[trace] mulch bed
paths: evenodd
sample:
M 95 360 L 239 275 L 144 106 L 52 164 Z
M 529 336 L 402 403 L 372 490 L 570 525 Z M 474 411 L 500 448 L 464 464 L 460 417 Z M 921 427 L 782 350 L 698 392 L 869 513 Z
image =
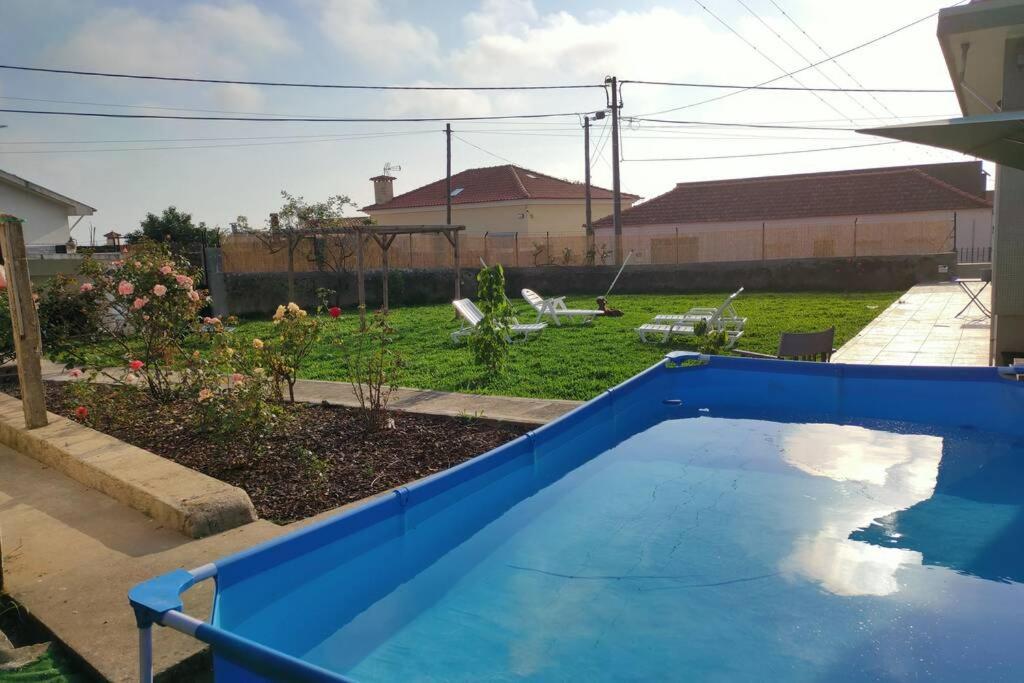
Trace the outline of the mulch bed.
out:
M 247 491 L 260 517 L 279 522 L 297 520 L 376 494 L 450 467 L 489 450 L 528 431 L 529 427 L 478 420 L 393 412 L 395 428 L 368 433 L 357 409 L 325 405 L 297 404 L 285 406 L 294 415 L 282 432 L 266 439 L 260 452 L 236 441 L 216 442 L 194 428 L 187 404 L 154 405 L 140 400 L 128 404 L 114 423 L 89 424 L 110 435 Z M 65 383 L 46 382 L 47 406 L 51 411 L 73 419 L 75 404 L 65 396 Z M 4 383 L 0 390 L 18 397 L 18 384 Z M 119 391 L 123 389 L 104 386 L 101 391 Z

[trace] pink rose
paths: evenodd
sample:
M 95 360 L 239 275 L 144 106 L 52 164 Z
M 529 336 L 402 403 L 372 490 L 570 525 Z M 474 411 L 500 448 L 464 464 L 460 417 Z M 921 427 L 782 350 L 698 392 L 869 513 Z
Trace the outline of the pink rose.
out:
M 78 419 L 85 419 L 88 415 L 88 411 L 87 407 L 83 406 L 78 406 L 75 410 L 75 414 Z
M 117 289 L 118 293 L 123 296 L 128 296 L 134 293 L 134 285 L 128 281 L 122 280 L 118 283 Z
M 80 293 L 86 293 L 91 291 L 94 289 L 94 285 L 90 283 L 83 283 L 79 289 Z
M 140 268 L 142 267 L 142 263 L 139 261 L 134 261 L 134 265 L 136 268 Z
M 213 393 L 209 388 L 204 388 L 199 391 L 198 396 L 198 401 L 203 402 L 213 397 Z
M 143 297 L 141 298 L 136 298 L 133 303 L 133 307 L 136 311 L 142 308 L 149 302 L 148 298 Z
M 70 370 L 69 369 L 68 375 L 72 378 L 77 378 L 81 376 L 82 375 L 82 371 L 80 369 L 74 368 Z
M 173 268 L 169 265 L 163 265 L 159 270 L 160 273 L 164 275 L 169 275 L 173 272 Z
M 205 317 L 203 320 L 204 324 L 211 325 L 217 325 L 221 323 L 220 319 L 216 317 Z
M 167 287 L 161 284 L 157 284 L 153 287 L 152 291 L 156 296 L 160 297 L 164 296 L 167 292 Z
M 132 360 L 128 365 L 131 370 L 136 372 L 141 369 L 144 365 L 143 361 L 137 360 Z
M 244 380 L 244 376 L 240 373 L 236 373 L 231 374 L 231 379 L 234 384 L 241 384 Z
M 193 279 L 186 275 L 180 274 L 175 275 L 175 279 L 178 285 L 185 287 L 192 287 L 194 283 Z
M 188 298 L 194 302 L 199 302 L 201 298 L 198 292 L 194 290 L 190 290 L 188 293 Z

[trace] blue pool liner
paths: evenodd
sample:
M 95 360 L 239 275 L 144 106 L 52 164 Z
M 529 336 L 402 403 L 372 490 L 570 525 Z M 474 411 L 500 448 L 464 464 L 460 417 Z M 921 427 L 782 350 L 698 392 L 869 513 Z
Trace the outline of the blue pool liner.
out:
M 260 680 L 344 681 L 347 677 L 260 644 L 219 625 L 219 612 L 229 608 L 218 599 L 230 587 L 299 558 L 345 543 L 346 558 L 403 533 L 458 501 L 460 496 L 444 495 L 467 485 L 477 490 L 525 466 L 535 475 L 558 477 L 565 464 L 545 462 L 545 454 L 584 434 L 615 441 L 673 415 L 674 409 L 708 406 L 716 411 L 773 410 L 783 419 L 787 413 L 806 413 L 809 405 L 818 414 L 835 420 L 856 419 L 901 420 L 929 424 L 961 426 L 998 433 L 1016 433 L 1024 404 L 1024 382 L 1017 381 L 1024 367 L 914 367 L 831 364 L 710 356 L 674 351 L 658 363 L 555 420 L 493 450 L 451 468 L 376 497 L 322 521 L 190 571 L 179 569 L 132 587 L 128 597 L 140 631 L 140 681 L 151 680 L 151 630 L 154 624 L 177 629 L 211 646 L 217 681 Z M 199 581 L 215 580 L 214 610 L 209 624 L 184 614 L 181 595 Z M 404 579 L 401 567 L 388 567 L 369 589 L 384 593 Z M 324 561 L 323 571 L 331 569 L 331 561 Z

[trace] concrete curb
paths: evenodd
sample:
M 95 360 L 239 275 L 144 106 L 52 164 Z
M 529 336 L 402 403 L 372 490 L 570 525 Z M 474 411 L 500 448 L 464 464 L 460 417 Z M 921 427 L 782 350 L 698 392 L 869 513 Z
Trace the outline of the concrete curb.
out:
M 71 478 L 149 516 L 163 525 L 194 538 L 215 534 L 257 520 L 256 512 L 247 494 L 240 489 L 52 413 L 48 413 L 49 425 L 33 430 L 26 429 L 20 400 L 0 393 L 0 442 L 53 468 Z

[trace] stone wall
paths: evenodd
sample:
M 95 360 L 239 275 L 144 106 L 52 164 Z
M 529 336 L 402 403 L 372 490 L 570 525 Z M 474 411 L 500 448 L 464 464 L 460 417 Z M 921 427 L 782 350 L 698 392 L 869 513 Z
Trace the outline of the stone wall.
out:
M 748 291 L 813 291 L 892 290 L 907 289 L 917 283 L 948 279 L 955 264 L 953 252 L 933 255 L 755 261 L 669 265 L 627 266 L 615 288 L 615 293 L 675 293 L 709 291 L 731 291 L 743 285 Z M 618 269 L 614 266 L 566 267 L 506 268 L 509 297 L 517 297 L 520 289 L 528 287 L 546 296 L 569 294 L 601 294 L 609 287 Z M 287 300 L 287 275 L 283 273 L 220 273 L 211 268 L 211 290 L 223 291 L 223 307 L 232 314 L 266 314 Z M 392 307 L 450 301 L 454 294 L 454 272 L 450 269 L 393 270 L 390 275 L 390 302 Z M 347 273 L 296 273 L 296 302 L 306 307 L 315 306 L 317 288 L 336 290 L 331 302 L 352 309 L 357 303 L 355 274 Z M 367 304 L 371 308 L 380 305 L 381 271 L 369 271 L 366 275 Z M 473 298 L 476 292 L 475 270 L 463 269 L 462 274 L 462 296 Z

